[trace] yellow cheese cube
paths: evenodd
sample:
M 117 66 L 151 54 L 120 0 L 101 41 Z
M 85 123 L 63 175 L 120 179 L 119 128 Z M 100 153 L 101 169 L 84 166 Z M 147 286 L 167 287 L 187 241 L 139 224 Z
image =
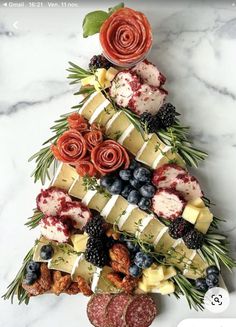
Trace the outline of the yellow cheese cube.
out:
M 76 252 L 85 252 L 86 248 L 86 246 L 88 238 L 88 234 L 84 233 L 85 234 L 75 234 L 71 236 L 71 240 L 73 244 L 73 246 Z
M 95 73 L 95 78 L 102 87 L 103 87 L 106 80 L 106 72 L 107 72 L 105 68 L 98 68 Z
M 143 273 L 148 284 L 151 285 L 155 285 L 159 282 L 163 280 L 165 276 L 165 266 L 161 265 L 159 265 L 153 264 L 152 266 L 144 270 Z
M 79 176 L 73 183 L 70 188 L 68 192 L 69 194 L 70 195 L 79 199 L 82 199 L 86 193 L 87 192 L 86 188 L 83 184 L 83 178 Z
M 170 294 L 175 292 L 175 284 L 171 281 L 163 281 L 162 283 L 161 281 L 159 288 L 158 286 L 159 292 L 163 295 L 165 295 Z
M 110 67 L 106 72 L 106 78 L 108 81 L 112 81 L 116 75 L 119 71 L 113 67 Z
M 83 86 L 90 85 L 94 85 L 95 80 L 95 76 L 94 75 L 90 75 L 92 76 L 89 76 L 85 78 L 81 79 L 81 85 Z
M 143 280 L 139 281 L 138 286 L 139 289 L 146 293 L 150 292 L 151 288 L 150 289 L 150 285 L 149 285 L 142 279 Z
M 198 208 L 204 208 L 205 206 L 205 204 L 203 200 L 201 199 L 203 198 L 198 197 L 200 198 L 197 198 L 191 201 L 189 201 L 189 205 L 190 204 Z
M 164 280 L 167 280 L 175 276 L 177 273 L 176 269 L 172 266 L 168 266 L 170 267 L 166 267 L 164 275 Z
M 185 220 L 190 222 L 191 224 L 195 224 L 200 214 L 201 210 L 201 209 L 196 207 L 193 205 L 188 203 L 185 207 L 184 212 L 183 210 L 182 216 Z
M 195 227 L 196 229 L 204 234 L 207 232 L 211 224 L 213 219 L 213 215 L 210 211 L 208 207 L 206 207 L 201 209 L 200 214 L 195 225 Z
M 78 174 L 75 169 L 75 168 L 67 164 L 61 164 L 51 185 L 52 186 L 60 188 L 64 190 L 68 191 L 71 186 L 78 176 Z

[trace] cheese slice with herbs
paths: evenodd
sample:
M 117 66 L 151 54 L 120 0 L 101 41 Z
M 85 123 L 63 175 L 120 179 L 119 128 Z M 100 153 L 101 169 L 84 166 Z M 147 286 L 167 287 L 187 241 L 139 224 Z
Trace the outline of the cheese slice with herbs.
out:
M 121 292 L 121 289 L 116 288 L 107 278 L 107 275 L 112 272 L 113 272 L 112 268 L 108 266 L 104 266 L 101 270 L 101 268 L 97 268 L 97 270 L 95 271 L 92 283 L 92 287 L 91 288 L 94 293 L 107 293 L 111 294 L 113 293 L 117 293 Z
M 89 120 L 94 113 L 97 108 L 103 103 L 106 105 L 107 101 L 106 103 L 107 99 L 104 96 L 101 91 L 96 91 L 98 92 L 94 92 L 84 104 L 81 108 L 79 112 L 82 116 L 88 120 Z
M 61 163 L 59 167 L 58 166 L 57 172 L 51 184 L 51 186 L 52 186 L 63 189 L 63 190 L 68 191 L 71 186 L 78 177 L 78 172 L 77 174 L 76 169 L 68 164 Z
M 150 214 L 151 218 L 147 224 L 140 230 L 137 236 L 138 236 L 138 238 L 146 242 L 150 243 L 154 243 L 158 235 L 165 226 L 165 225 L 158 220 L 155 216 L 151 215 Z M 145 217 L 144 219 L 146 219 Z
M 77 265 L 76 266 L 73 272 L 72 276 L 72 280 L 76 280 L 77 277 L 80 276 L 84 278 L 89 284 L 91 284 L 94 274 L 96 270 L 96 267 L 87 261 L 86 260 L 84 256 L 84 254 L 81 254 L 78 259 Z
M 121 144 L 134 155 L 136 156 L 139 150 L 143 145 L 145 141 L 141 133 L 137 130 L 133 124 L 130 124 L 130 125 L 120 137 L 117 142 Z
M 68 194 L 79 199 L 82 199 L 85 195 L 87 191 L 86 192 L 86 187 L 84 185 L 83 178 L 79 176 L 78 177 L 73 183 L 70 188 L 68 192 Z
M 124 112 L 120 111 L 119 111 L 110 119 L 106 126 L 106 134 L 108 137 L 109 138 L 117 140 L 125 131 L 130 125 L 130 121 L 127 117 Z
M 167 226 L 165 230 L 164 227 L 162 230 L 157 237 L 157 238 L 154 243 L 154 248 L 156 252 L 165 253 L 174 245 L 175 241 L 169 234 L 168 232 L 168 228 Z
M 180 269 L 182 271 L 188 267 L 188 265 L 189 263 L 190 265 L 192 256 L 196 254 L 196 251 L 187 248 L 187 247 L 181 239 L 180 243 L 179 241 L 176 246 L 174 244 L 173 246 L 169 252 L 170 256 L 171 257 L 167 259 L 168 263 L 169 263 Z
M 89 120 L 89 124 L 96 123 L 101 126 L 105 126 L 110 119 L 112 118 L 115 113 L 115 110 L 109 100 L 105 100 L 94 112 Z
M 119 218 L 124 214 L 129 204 L 128 201 L 121 196 L 119 195 L 113 195 L 106 204 L 101 213 L 101 214 L 105 219 L 108 223 L 113 224 L 117 222 L 118 222 Z
M 188 278 L 191 279 L 196 279 L 202 277 L 206 275 L 206 268 L 209 266 L 207 262 L 196 252 L 192 259 L 190 264 L 188 268 L 183 271 L 183 275 Z
M 85 195 L 82 200 L 82 202 L 86 204 L 90 209 L 93 209 L 99 212 L 103 209 L 109 200 L 109 198 L 110 198 L 108 193 L 99 193 L 98 191 L 94 190 L 89 190 Z
M 173 154 L 172 151 L 169 147 L 169 149 L 166 153 L 165 151 L 165 155 L 160 157 L 155 160 L 152 166 L 153 169 L 156 169 L 160 167 L 165 164 L 171 163 L 175 163 L 180 166 L 184 168 L 186 167 L 186 165 L 182 158 L 175 152 Z
M 74 248 L 70 245 L 66 243 L 62 244 L 57 244 L 57 246 L 53 246 L 54 250 L 54 253 L 52 258 L 48 263 L 48 268 L 57 270 L 71 274 L 73 271 L 74 266 L 78 257 L 78 253 L 75 253 Z
M 50 260 L 46 260 L 42 259 L 40 255 L 41 249 L 44 245 L 47 245 L 53 243 L 53 242 L 49 240 L 44 237 L 41 237 L 37 242 L 35 247 L 34 250 L 33 257 L 33 261 L 40 262 L 47 262 Z
M 135 234 L 138 230 L 143 218 L 147 216 L 147 213 L 141 210 L 136 206 L 132 205 L 129 205 L 128 209 L 127 207 L 127 215 L 124 215 L 124 219 L 122 222 L 122 216 L 121 219 L 118 223 L 118 226 L 120 230 L 125 231 L 129 233 Z M 130 212 L 129 213 L 129 208 L 131 208 Z

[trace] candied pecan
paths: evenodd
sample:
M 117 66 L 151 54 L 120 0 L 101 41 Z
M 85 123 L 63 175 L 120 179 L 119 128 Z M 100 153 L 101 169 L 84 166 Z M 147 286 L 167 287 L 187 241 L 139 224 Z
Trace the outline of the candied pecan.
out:
M 68 289 L 65 291 L 65 293 L 71 295 L 75 295 L 79 293 L 80 293 L 80 288 L 78 287 L 78 283 L 76 282 L 72 282 Z
M 128 293 L 132 293 L 137 286 L 139 280 L 131 276 L 126 276 L 122 278 L 122 277 L 119 273 L 115 272 L 112 272 L 107 275 L 107 279 L 114 285 L 118 288 L 123 290 L 124 292 Z
M 121 272 L 125 274 L 127 274 L 129 273 L 130 261 L 130 257 L 128 249 L 122 244 L 117 243 L 112 246 L 113 247 L 109 250 L 109 254 L 112 262 L 111 261 L 111 265 L 114 271 Z
M 32 285 L 28 285 L 24 283 L 23 282 L 22 286 L 27 292 L 30 296 L 35 296 L 40 295 L 44 293 L 45 293 L 45 291 L 41 286 L 37 280 L 36 283 L 35 281 Z
M 51 287 L 52 282 L 51 273 L 49 269 L 48 268 L 47 264 L 43 263 L 42 263 L 40 267 L 40 276 L 38 280 L 38 282 L 42 288 L 46 291 L 48 291 Z
M 83 294 L 83 295 L 88 296 L 92 295 L 93 293 L 89 285 L 86 280 L 82 277 L 81 276 L 77 276 L 76 281 L 78 285 L 79 288 Z
M 118 288 L 121 289 L 122 287 L 122 278 L 119 273 L 115 272 L 110 272 L 112 273 L 107 274 L 107 279 L 114 285 Z
M 61 295 L 60 294 L 68 289 L 71 283 L 71 276 L 68 274 L 67 274 L 63 276 L 61 272 L 59 271 L 53 271 L 53 284 L 51 290 L 51 291 L 57 295 Z
M 111 237 L 115 240 L 119 240 L 120 236 L 120 233 L 116 232 L 115 232 L 113 228 L 109 228 L 106 232 L 106 235 L 107 237 Z

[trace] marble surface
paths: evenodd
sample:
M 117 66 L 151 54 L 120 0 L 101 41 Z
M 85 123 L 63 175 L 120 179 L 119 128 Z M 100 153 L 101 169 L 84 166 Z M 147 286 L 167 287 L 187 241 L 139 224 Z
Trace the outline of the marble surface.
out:
M 97 36 L 86 39 L 82 39 L 81 24 L 82 18 L 88 11 L 98 8 L 106 8 L 114 3 L 111 1 L 80 1 L 78 9 L 52 9 L 48 8 L 34 9 L 22 8 L 14 9 L 0 7 L 0 138 L 1 142 L 0 225 L 1 236 L 0 241 L 0 295 L 14 276 L 24 255 L 38 234 L 38 230 L 28 231 L 24 224 L 35 205 L 35 197 L 41 187 L 40 183 L 35 185 L 30 177 L 34 164 L 26 162 L 30 155 L 40 148 L 42 142 L 50 136 L 49 129 L 55 119 L 61 114 L 68 111 L 78 101 L 72 94 L 76 89 L 68 85 L 65 69 L 69 60 L 86 67 L 89 58 L 100 50 Z M 235 194 L 236 176 L 235 172 L 236 156 L 236 21 L 236 5 L 230 1 L 128 1 L 127 4 L 143 11 L 150 19 L 154 33 L 154 45 L 149 57 L 168 78 L 167 87 L 169 94 L 169 100 L 175 104 L 182 115 L 182 121 L 191 126 L 191 131 L 196 145 L 209 153 L 209 157 L 194 174 L 199 178 L 207 196 L 217 205 L 213 209 L 216 216 L 224 217 L 227 222 L 221 229 L 227 232 L 232 243 L 232 251 L 236 251 L 236 228 L 235 217 L 236 207 Z M 90 326 L 85 313 L 87 299 L 81 296 L 74 297 L 64 296 L 43 296 L 32 299 L 30 306 L 18 306 L 0 300 L 0 327 L 48 327 L 52 325 L 59 327 L 70 326 Z M 227 311 L 218 315 L 207 312 L 199 313 L 189 310 L 185 301 L 167 297 L 158 298 L 161 313 L 153 326 L 174 327 L 183 319 L 190 317 L 198 318 L 203 317 L 235 317 L 236 291 L 235 274 L 225 273 L 225 280 L 231 292 L 231 304 Z

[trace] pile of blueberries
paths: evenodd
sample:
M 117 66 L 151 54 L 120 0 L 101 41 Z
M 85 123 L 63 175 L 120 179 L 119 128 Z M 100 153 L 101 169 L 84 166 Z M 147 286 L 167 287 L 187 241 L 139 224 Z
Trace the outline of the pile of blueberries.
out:
M 147 269 L 151 266 L 153 262 L 153 258 L 149 254 L 142 251 L 141 250 L 138 244 L 132 240 L 121 236 L 120 240 L 118 241 L 122 241 L 125 244 L 128 249 L 130 253 L 131 261 L 132 263 L 129 269 L 129 271 L 130 275 L 136 278 L 140 276 L 141 276 L 142 272 L 143 269 Z
M 208 289 L 219 286 L 219 276 L 220 272 L 218 268 L 215 266 L 209 266 L 206 270 L 206 277 L 204 278 L 200 278 L 196 279 L 195 284 L 195 285 L 198 290 L 203 292 L 207 292 Z
M 138 205 L 140 209 L 145 210 L 150 209 L 151 205 L 151 199 L 154 195 L 156 190 L 155 186 L 151 183 L 152 175 L 152 171 L 139 163 L 133 159 L 128 169 L 120 170 L 118 174 L 112 174 L 106 175 L 101 178 L 101 185 L 108 190 L 111 194 L 119 194 L 123 196 L 129 203 Z

